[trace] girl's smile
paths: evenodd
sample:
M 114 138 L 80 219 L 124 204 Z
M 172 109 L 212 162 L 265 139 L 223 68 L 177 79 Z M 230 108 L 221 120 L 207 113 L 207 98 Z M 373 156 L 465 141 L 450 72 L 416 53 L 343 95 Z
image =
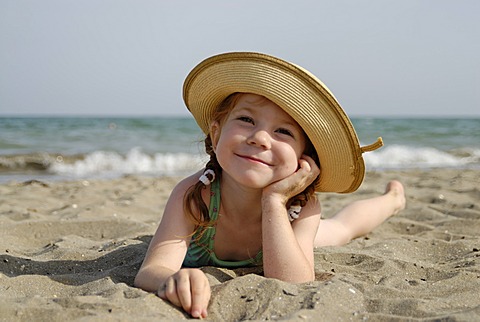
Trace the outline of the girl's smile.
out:
M 242 158 L 255 163 L 259 163 L 268 166 L 272 166 L 269 163 L 262 160 L 258 158 L 256 158 L 252 156 L 243 155 L 239 155 L 237 154 L 238 157 Z

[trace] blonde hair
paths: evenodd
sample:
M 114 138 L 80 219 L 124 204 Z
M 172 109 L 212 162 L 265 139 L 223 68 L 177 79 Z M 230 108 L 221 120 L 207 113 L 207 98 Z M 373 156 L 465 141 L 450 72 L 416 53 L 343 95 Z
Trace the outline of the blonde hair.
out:
M 184 211 L 189 218 L 193 221 L 196 227 L 193 234 L 199 233 L 197 238 L 200 238 L 208 227 L 212 226 L 211 220 L 209 214 L 209 209 L 203 200 L 201 192 L 206 186 L 200 181 L 190 187 L 186 193 L 184 199 Z M 243 93 L 233 93 L 224 100 L 215 111 L 212 118 L 212 122 L 218 122 L 220 131 L 224 122 L 235 105 Z M 204 141 L 206 153 L 211 157 L 205 166 L 205 170 L 209 169 L 214 171 L 217 180 L 221 180 L 222 169 L 217 160 L 215 152 L 213 150 L 213 143 L 210 134 L 207 135 Z M 319 178 L 317 177 L 315 181 L 308 186 L 304 191 L 293 197 L 287 203 L 287 209 L 294 205 L 305 206 L 308 201 L 315 196 L 315 186 Z M 307 142 L 305 152 L 305 154 L 313 158 L 319 167 L 319 158 L 313 145 L 306 135 L 304 134 Z

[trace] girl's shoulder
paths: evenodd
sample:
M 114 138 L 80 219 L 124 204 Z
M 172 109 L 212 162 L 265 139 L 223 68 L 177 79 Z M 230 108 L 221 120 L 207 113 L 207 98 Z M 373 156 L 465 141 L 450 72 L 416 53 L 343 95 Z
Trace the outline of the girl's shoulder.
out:
M 185 197 L 192 187 L 199 182 L 199 178 L 203 172 L 199 171 L 185 178 L 178 182 L 171 193 L 169 198 L 169 202 L 175 202 L 173 203 L 183 204 L 185 201 Z M 206 204 L 208 204 L 210 195 L 209 189 L 202 189 L 201 193 L 201 197 Z M 195 209 L 195 204 L 194 207 Z
M 185 178 L 178 182 L 174 188 L 173 192 L 181 192 L 185 193 L 187 190 L 198 182 L 201 175 L 201 170 Z

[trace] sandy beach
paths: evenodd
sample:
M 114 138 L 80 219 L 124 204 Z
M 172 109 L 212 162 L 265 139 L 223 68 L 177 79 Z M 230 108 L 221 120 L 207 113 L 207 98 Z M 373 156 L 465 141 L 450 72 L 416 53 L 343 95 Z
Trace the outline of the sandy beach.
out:
M 321 194 L 324 216 L 328 217 L 348 202 L 382 193 L 388 180 L 395 178 L 404 182 L 407 194 L 407 208 L 371 233 L 344 246 L 317 249 L 315 255 L 317 281 L 295 285 L 263 277 L 258 270 L 230 270 L 208 267 L 204 268 L 212 284 L 213 294 L 209 310 L 209 321 L 263 320 L 314 321 L 350 320 L 354 321 L 417 320 L 474 321 L 480 318 L 480 170 L 435 169 L 376 172 L 369 172 L 364 183 L 357 192 L 349 195 Z M 190 318 L 181 311 L 153 295 L 133 287 L 133 279 L 142 261 L 151 237 L 157 226 L 170 191 L 179 178 L 127 177 L 109 180 L 83 180 L 71 182 L 9 182 L 0 186 L 0 321 L 176 321 Z

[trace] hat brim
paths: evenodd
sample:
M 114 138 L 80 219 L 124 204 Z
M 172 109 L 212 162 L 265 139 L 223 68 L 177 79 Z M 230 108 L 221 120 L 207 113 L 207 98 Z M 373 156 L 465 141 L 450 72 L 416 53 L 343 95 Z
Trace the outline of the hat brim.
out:
M 234 52 L 217 55 L 204 60 L 191 71 L 184 82 L 183 93 L 184 102 L 204 133 L 208 133 L 212 116 L 215 110 L 226 97 L 235 92 L 252 93 L 266 97 L 287 112 L 303 129 L 316 149 L 320 162 L 320 178 L 315 188 L 316 191 L 345 193 L 355 191 L 364 180 L 365 168 L 362 151 L 353 125 L 333 95 L 321 81 L 304 69 L 296 65 L 266 54 L 247 52 Z

